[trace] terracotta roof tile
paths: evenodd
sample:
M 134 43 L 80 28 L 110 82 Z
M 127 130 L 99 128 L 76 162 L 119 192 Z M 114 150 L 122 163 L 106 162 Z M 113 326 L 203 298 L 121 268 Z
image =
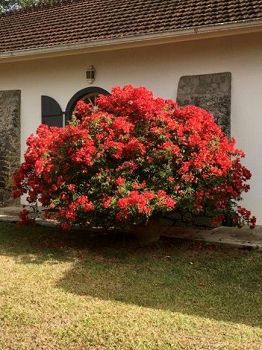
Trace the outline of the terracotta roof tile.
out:
M 254 21 L 262 18 L 262 0 L 141 0 L 64 0 L 52 6 L 41 6 L 15 12 L 0 16 L 0 53 L 29 49 L 48 48 L 107 40 L 125 38 L 142 35 L 162 33 L 190 28 L 195 28 L 203 26 L 228 24 L 235 22 Z

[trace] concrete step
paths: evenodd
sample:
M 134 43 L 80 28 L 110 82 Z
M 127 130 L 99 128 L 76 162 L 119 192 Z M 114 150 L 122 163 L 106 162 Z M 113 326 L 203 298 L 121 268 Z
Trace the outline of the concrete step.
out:
M 0 207 L 0 213 L 1 217 L 2 215 L 13 216 L 19 216 L 20 211 L 24 208 L 20 205 L 18 206 L 4 207 Z
M 183 239 L 193 241 L 199 241 L 208 243 L 213 244 L 219 244 L 226 245 L 238 248 L 253 249 L 262 250 L 262 225 L 257 225 L 254 229 L 250 229 L 247 225 L 241 228 L 221 226 L 213 229 L 206 230 L 185 228 L 171 227 L 163 236 L 179 239 Z

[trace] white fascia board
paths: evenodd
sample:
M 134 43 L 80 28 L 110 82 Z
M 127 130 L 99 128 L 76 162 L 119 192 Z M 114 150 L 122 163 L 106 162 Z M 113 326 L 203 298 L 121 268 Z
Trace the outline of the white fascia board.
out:
M 220 37 L 258 32 L 262 31 L 262 20 L 256 20 L 258 21 L 246 22 L 242 22 L 227 24 L 221 24 L 213 26 L 207 26 L 161 33 L 157 34 L 128 37 L 119 39 L 105 40 L 86 43 L 80 43 L 47 48 L 41 48 L 24 50 L 20 50 L 0 53 L 0 63 L 18 61 L 37 59 L 51 57 L 55 57 L 103 51 L 110 51 L 120 49 L 157 45 L 184 41 L 188 41 L 200 39 Z

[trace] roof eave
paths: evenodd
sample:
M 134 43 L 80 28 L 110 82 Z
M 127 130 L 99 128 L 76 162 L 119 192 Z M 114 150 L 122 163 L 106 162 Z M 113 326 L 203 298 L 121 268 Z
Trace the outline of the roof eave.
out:
M 207 26 L 192 28 L 149 35 L 144 35 L 121 38 L 122 39 L 115 39 L 65 45 L 50 47 L 12 51 L 0 53 L 0 63 L 7 62 L 20 61 L 44 58 L 49 57 L 55 57 L 93 52 L 108 51 L 127 48 L 149 46 L 175 42 L 187 41 L 201 39 L 218 37 L 242 34 L 251 33 L 262 31 L 262 19 L 254 21 L 239 22 L 227 24 L 220 24 L 212 26 Z

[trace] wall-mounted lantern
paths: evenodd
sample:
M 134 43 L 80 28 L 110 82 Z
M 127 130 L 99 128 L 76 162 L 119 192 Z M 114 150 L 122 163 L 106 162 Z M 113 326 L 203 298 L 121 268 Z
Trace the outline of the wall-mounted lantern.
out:
M 95 81 L 95 77 L 96 73 L 95 69 L 93 65 L 90 65 L 87 69 L 86 73 L 86 77 L 87 81 L 91 84 Z

